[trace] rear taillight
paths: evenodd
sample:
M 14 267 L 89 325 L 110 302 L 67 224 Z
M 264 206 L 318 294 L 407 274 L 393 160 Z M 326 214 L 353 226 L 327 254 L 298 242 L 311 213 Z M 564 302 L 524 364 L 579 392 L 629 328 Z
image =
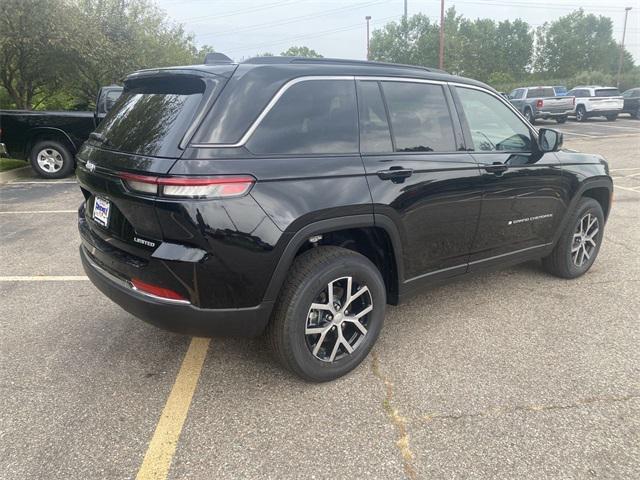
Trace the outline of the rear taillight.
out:
M 255 182 L 254 178 L 250 176 L 191 177 L 157 177 L 126 173 L 118 174 L 130 190 L 140 193 L 169 197 L 182 198 L 223 198 L 238 197 L 246 194 Z
M 166 288 L 144 282 L 142 280 L 135 278 L 131 279 L 131 283 L 135 289 L 147 294 L 166 299 L 172 300 L 187 301 L 185 297 L 174 291 Z
M 536 108 L 542 108 L 544 103 L 542 99 L 538 99 L 536 102 Z

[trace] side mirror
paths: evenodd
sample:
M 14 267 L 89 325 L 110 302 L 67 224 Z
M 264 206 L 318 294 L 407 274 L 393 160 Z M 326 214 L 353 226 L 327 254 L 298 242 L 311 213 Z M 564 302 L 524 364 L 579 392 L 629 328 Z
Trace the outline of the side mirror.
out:
M 563 134 L 556 130 L 544 128 L 539 129 L 538 144 L 539 150 L 544 153 L 549 152 L 553 152 L 558 151 L 562 147 L 563 139 Z

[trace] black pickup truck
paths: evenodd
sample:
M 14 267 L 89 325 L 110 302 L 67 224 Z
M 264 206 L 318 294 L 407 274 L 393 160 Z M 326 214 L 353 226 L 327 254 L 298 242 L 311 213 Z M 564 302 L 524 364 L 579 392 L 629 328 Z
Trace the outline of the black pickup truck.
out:
M 80 147 L 120 96 L 122 92 L 122 86 L 112 85 L 100 88 L 97 98 L 95 111 L 38 111 L 16 110 L 0 110 L 0 156 L 9 156 L 30 161 L 35 171 L 44 178 L 62 178 L 72 173 L 75 166 L 74 158 Z

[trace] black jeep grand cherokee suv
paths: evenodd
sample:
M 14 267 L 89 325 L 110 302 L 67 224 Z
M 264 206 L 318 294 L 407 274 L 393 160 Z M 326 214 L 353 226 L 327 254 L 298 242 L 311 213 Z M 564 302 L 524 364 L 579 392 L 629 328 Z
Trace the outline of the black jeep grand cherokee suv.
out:
M 224 63 L 141 71 L 128 76 L 122 97 L 78 155 L 78 178 L 86 200 L 79 210 L 80 252 L 86 273 L 102 292 L 135 316 L 168 329 L 197 334 L 257 335 L 267 329 L 279 359 L 298 375 L 313 381 L 332 380 L 356 367 L 370 351 L 382 327 L 386 304 L 397 304 L 428 283 L 488 268 L 540 258 L 548 271 L 564 278 L 578 277 L 592 266 L 601 244 L 612 191 L 607 163 L 599 156 L 559 150 L 562 135 L 553 130 L 533 128 L 503 97 L 482 83 L 423 68 L 353 61 L 270 57 L 253 59 L 239 64 Z

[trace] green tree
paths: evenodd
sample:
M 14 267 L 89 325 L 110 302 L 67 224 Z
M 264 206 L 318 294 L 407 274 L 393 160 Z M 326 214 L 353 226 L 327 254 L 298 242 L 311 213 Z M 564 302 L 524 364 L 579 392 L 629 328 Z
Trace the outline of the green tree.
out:
M 536 57 L 534 65 L 536 71 L 549 75 L 559 77 L 569 77 L 581 71 L 599 71 L 612 73 L 617 70 L 619 51 L 619 46 L 614 40 L 612 34 L 612 22 L 610 18 L 586 13 L 580 9 L 549 23 L 546 23 L 536 30 Z M 632 57 L 625 51 L 625 70 L 631 70 L 634 66 Z
M 192 36 L 186 34 L 182 26 L 171 24 L 165 14 L 148 0 L 74 0 L 73 6 L 77 15 L 74 32 L 77 41 L 75 46 L 78 60 L 74 70 L 69 77 L 70 82 L 78 92 L 82 100 L 92 102 L 100 86 L 120 82 L 125 75 L 139 69 L 199 63 L 204 60 L 204 53 L 214 50 L 208 45 L 199 50 L 195 47 Z
M 71 21 L 67 14 L 65 3 L 54 0 L 0 0 L 0 81 L 11 101 L 19 109 L 30 109 L 58 90 L 62 82 L 63 71 L 71 68 L 73 56 L 70 46 L 73 40 L 70 34 Z
M 404 18 L 398 22 L 389 22 L 381 29 L 373 31 L 370 42 L 370 56 L 371 60 L 433 67 L 438 65 L 438 26 L 430 21 L 428 17 L 422 14 L 416 14 L 405 20 Z
M 312 58 L 322 58 L 323 56 L 314 50 L 309 48 L 305 46 L 293 46 L 280 54 L 283 56 L 290 56 Z

